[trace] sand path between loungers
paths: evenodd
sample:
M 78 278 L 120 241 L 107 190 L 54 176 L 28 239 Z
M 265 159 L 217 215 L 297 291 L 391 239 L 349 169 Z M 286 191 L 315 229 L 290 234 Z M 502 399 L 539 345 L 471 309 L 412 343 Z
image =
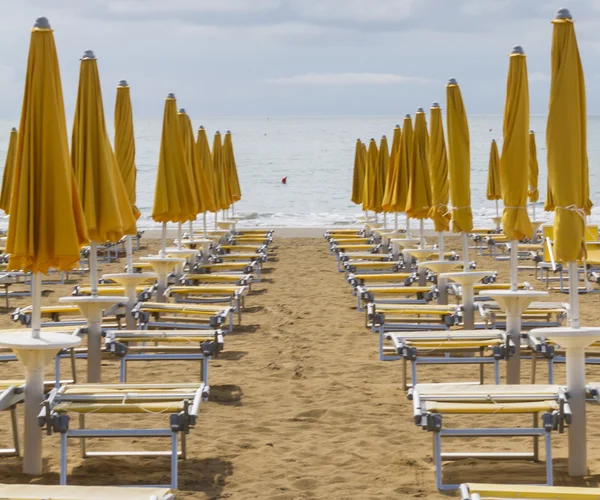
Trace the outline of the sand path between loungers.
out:
M 253 286 L 241 326 L 225 339 L 225 353 L 211 363 L 211 398 L 201 407 L 198 425 L 188 439 L 189 459 L 181 464 L 178 498 L 285 499 L 321 499 L 448 498 L 436 492 L 431 454 L 431 435 L 417 428 L 412 421 L 412 406 L 400 387 L 400 363 L 377 361 L 377 337 L 364 328 L 364 317 L 357 311 L 354 299 L 323 239 L 276 239 L 270 260 L 265 266 L 264 281 Z M 70 484 L 119 484 L 168 482 L 169 475 L 168 459 L 128 458 L 80 459 L 76 442 L 69 447 Z M 543 479 L 543 464 L 515 463 L 488 463 L 471 460 L 447 466 L 446 480 L 474 479 L 488 481 L 520 478 L 526 481 Z M 600 434 L 595 423 L 600 414 L 595 406 L 588 407 L 589 460 L 592 476 L 586 481 L 570 482 L 566 472 L 566 435 L 554 434 L 556 484 L 595 484 L 600 470 Z M 131 367 L 129 381 L 195 381 L 199 373 L 195 362 L 135 363 Z M 422 371 L 424 381 L 475 381 L 478 371 L 476 367 L 453 367 L 446 369 L 431 367 Z M 43 438 L 46 474 L 35 482 L 58 483 L 59 439 L 57 435 Z M 0 457 L 0 475 L 3 482 L 22 482 L 31 480 L 20 473 L 20 459 Z M 528 444 L 516 438 L 499 442 L 469 441 L 466 448 L 481 451 L 491 449 L 527 449 Z M 600 322 L 598 296 L 582 297 L 583 325 Z M 89 449 L 134 449 L 141 446 L 132 439 L 91 444 Z M 480 269 L 501 269 L 500 279 L 507 277 L 506 264 L 477 256 Z M 49 305 L 72 291 L 72 284 L 50 287 L 54 292 L 43 301 Z M 117 381 L 118 365 L 113 360 L 103 361 L 104 381 Z M 18 377 L 22 370 L 17 363 L 0 364 L 0 378 Z M 165 416 L 136 417 L 136 424 L 143 419 L 149 427 L 164 424 Z M 116 416 L 100 424 L 130 426 L 130 417 Z M 588 380 L 600 380 L 600 368 L 588 367 Z M 123 258 L 120 263 L 101 266 L 101 272 L 120 270 L 124 264 Z M 0 443 L 10 441 L 5 423 L 0 431 Z M 148 242 L 140 255 L 156 249 L 156 242 Z M 15 328 L 7 314 L 2 316 L 2 326 Z M 564 368 L 557 367 L 557 382 L 564 382 Z M 166 449 L 167 443 L 150 443 L 151 449 Z M 532 271 L 521 274 L 521 278 L 534 282 Z M 545 365 L 540 363 L 538 381 L 543 381 Z M 14 306 L 30 303 L 28 299 L 14 299 Z M 529 362 L 524 361 L 523 382 L 528 375 Z M 84 377 L 85 362 L 78 363 L 78 372 Z M 475 425 L 486 425 L 486 420 L 475 416 Z M 564 295 L 553 295 L 552 300 L 568 300 Z M 8 424 L 8 414 L 0 416 Z

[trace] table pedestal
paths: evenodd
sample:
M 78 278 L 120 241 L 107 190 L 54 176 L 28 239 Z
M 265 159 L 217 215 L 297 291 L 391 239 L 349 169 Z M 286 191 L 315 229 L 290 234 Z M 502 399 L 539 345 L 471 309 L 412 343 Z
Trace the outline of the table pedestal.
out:
M 126 328 L 129 330 L 133 330 L 137 328 L 137 323 L 132 314 L 132 311 L 137 301 L 137 286 L 150 279 L 156 278 L 156 273 L 144 272 L 146 273 L 125 273 L 109 274 L 103 275 L 103 279 L 109 279 L 117 283 L 125 288 L 125 295 L 128 299 L 126 305 Z
M 444 274 L 452 271 L 461 266 L 460 262 L 441 260 L 439 261 L 423 261 L 418 265 L 419 269 L 429 269 L 437 274 L 437 278 L 438 298 L 437 303 L 440 305 L 448 305 L 448 281 Z
M 402 249 L 408 247 L 416 245 L 419 243 L 419 239 L 405 238 L 394 238 L 389 240 L 392 246 L 392 251 L 393 259 L 397 261 L 400 257 L 400 253 Z
M 496 217 L 492 217 L 492 220 L 495 225 L 495 229 L 498 231 L 502 230 L 501 229 L 502 217 L 500 216 Z
M 168 285 L 168 275 L 174 269 L 177 264 L 183 264 L 186 259 L 179 258 L 175 258 L 164 256 L 150 256 L 146 257 L 141 257 L 140 260 L 145 262 L 149 262 L 152 266 L 157 275 L 157 302 L 165 302 L 164 293 Z
M 413 257 L 416 261 L 416 264 L 418 276 L 418 282 L 419 286 L 425 286 L 426 282 L 426 269 L 422 267 L 419 267 L 419 262 L 424 261 L 430 257 L 437 254 L 437 250 L 433 249 L 417 248 L 406 248 L 403 250 L 403 254 Z
M 191 267 L 193 265 L 194 259 L 199 252 L 198 250 L 187 248 L 176 248 L 170 247 L 166 248 L 165 252 L 168 257 L 184 259 L 184 262 L 176 264 L 175 269 L 175 274 L 178 279 L 184 274 L 185 259 Z
M 488 273 L 482 272 L 453 272 L 449 273 L 443 273 L 438 276 L 448 279 L 461 285 L 463 304 L 463 328 L 466 330 L 472 330 L 475 328 L 474 311 L 474 284 L 488 275 Z

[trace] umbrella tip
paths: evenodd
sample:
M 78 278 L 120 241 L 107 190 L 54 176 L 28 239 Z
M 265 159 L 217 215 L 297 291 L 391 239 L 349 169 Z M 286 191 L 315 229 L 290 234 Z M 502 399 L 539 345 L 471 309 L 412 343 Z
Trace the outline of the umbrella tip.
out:
M 120 87 L 126 87 L 128 86 L 128 82 L 125 80 L 121 80 L 120 79 L 118 87 L 119 86 Z
M 531 133 L 529 134 L 534 134 L 534 130 L 532 129 L 531 128 L 529 132 Z
M 217 130 L 215 133 L 215 135 L 220 135 L 220 131 Z
M 440 106 L 438 102 L 434 102 L 432 105 L 433 108 L 439 108 Z
M 179 113 L 182 114 L 186 114 L 186 112 L 185 107 L 184 109 L 183 107 L 179 109 Z
M 456 79 L 455 78 L 451 78 L 448 80 L 448 84 L 451 85 L 456 85 L 458 84 Z
M 199 127 L 200 130 L 204 130 L 204 128 L 202 125 L 200 126 Z
M 400 129 L 400 125 L 398 123 L 397 125 L 396 123 L 395 128 Z
M 410 114 L 406 114 L 405 117 L 405 119 L 411 119 L 411 115 Z
M 417 113 L 424 113 L 424 109 L 421 107 L 420 106 L 417 110 Z
M 11 132 L 17 132 L 17 128 L 16 127 L 12 127 L 11 130 Z
M 558 10 L 556 15 L 556 19 L 572 19 L 572 16 L 569 10 L 569 9 L 563 7 Z
M 37 18 L 34 24 L 35 29 L 36 28 L 44 29 L 48 29 L 50 28 L 50 24 L 48 18 L 42 16 Z
M 92 60 L 96 59 L 96 57 L 93 51 L 94 50 L 87 49 L 89 50 L 85 50 L 83 56 L 82 55 L 82 60 Z
M 175 95 L 174 93 L 170 93 L 167 95 L 167 99 L 175 99 Z
M 382 135 L 382 139 L 386 139 L 386 135 Z
M 231 134 L 231 132 L 232 131 L 228 130 L 227 129 L 226 134 Z
M 375 139 L 373 138 L 370 139 L 371 142 L 375 142 Z
M 494 139 L 492 139 L 492 143 L 495 143 L 497 141 Z
M 513 47 L 512 54 L 518 54 L 523 55 L 524 53 L 524 51 L 522 47 L 518 45 Z

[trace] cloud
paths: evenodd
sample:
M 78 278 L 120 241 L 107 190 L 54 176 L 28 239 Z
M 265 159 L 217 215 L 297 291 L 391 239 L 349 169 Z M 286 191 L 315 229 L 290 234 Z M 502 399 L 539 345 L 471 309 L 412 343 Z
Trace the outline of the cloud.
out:
M 528 77 L 529 82 L 550 82 L 550 76 L 544 73 L 540 72 L 531 72 Z
M 281 4 L 281 0 L 207 0 L 171 0 L 167 1 L 161 0 L 115 0 L 108 3 L 108 12 L 116 14 L 135 14 L 139 16 L 151 14 L 171 14 L 178 11 L 191 12 L 217 12 L 226 13 L 230 12 L 251 11 L 255 12 L 274 9 Z
M 406 76 L 389 73 L 379 73 L 357 72 L 355 73 L 308 73 L 286 77 L 281 77 L 268 79 L 267 83 L 282 85 L 315 85 L 319 86 L 326 85 L 332 86 L 361 85 L 392 85 L 410 83 L 434 83 L 435 81 L 427 78 L 421 77 Z

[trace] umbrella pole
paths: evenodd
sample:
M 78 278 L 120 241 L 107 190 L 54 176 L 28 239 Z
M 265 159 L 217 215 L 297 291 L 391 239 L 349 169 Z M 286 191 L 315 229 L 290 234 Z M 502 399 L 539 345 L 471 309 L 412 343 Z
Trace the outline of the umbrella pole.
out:
M 126 237 L 126 243 L 127 265 L 127 270 L 126 268 L 127 273 L 133 273 L 133 255 L 132 242 L 132 238 L 129 234 Z
M 420 230 L 419 228 L 420 234 L 420 247 L 423 248 L 425 247 L 424 227 L 424 219 L 420 219 Z
M 218 209 L 215 213 L 214 228 L 216 232 L 217 229 L 218 212 Z
M 398 214 L 397 212 L 393 215 L 395 215 L 394 224 L 394 231 L 398 232 Z
M 205 211 L 203 214 L 203 237 L 206 238 L 207 236 L 207 215 Z
M 406 217 L 406 235 L 409 236 L 410 230 L 410 220 L 407 214 Z
M 189 238 L 192 239 L 193 239 L 193 220 L 190 220 L 189 223 Z
M 180 251 L 182 248 L 182 242 L 181 244 L 182 236 L 182 223 L 180 222 L 178 223 L 177 232 L 177 247 Z
M 462 236 L 463 244 L 462 242 L 463 250 L 463 260 L 464 270 L 465 272 L 469 271 L 469 248 L 468 233 L 463 231 Z
M 378 216 L 377 212 L 374 212 L 374 219 L 376 225 L 378 222 Z
M 387 215 L 385 211 L 383 214 L 383 225 L 384 229 L 387 229 Z
M 234 203 L 232 203 L 231 208 L 231 214 L 232 218 L 233 218 L 235 214 L 234 207 Z
M 499 204 L 498 200 L 495 200 L 496 217 L 499 217 Z
M 41 303 L 42 273 L 32 273 L 32 315 L 31 319 L 32 333 L 32 338 L 40 338 L 41 320 Z
M 90 270 L 90 274 L 91 296 L 98 296 L 98 282 L 97 259 L 97 243 L 93 239 L 90 243 L 90 253 L 89 258 Z
M 162 225 L 161 242 L 161 247 L 160 254 L 162 257 L 166 256 L 166 248 L 167 228 L 167 223 L 163 221 Z
M 536 213 L 535 206 L 535 202 L 533 202 L 532 205 L 532 221 L 535 221 L 536 219 Z
M 445 259 L 444 236 L 443 232 L 439 231 L 438 236 L 439 257 L 440 261 Z
M 510 289 L 513 291 L 517 291 L 518 287 L 518 240 L 513 240 L 515 241 L 511 241 L 510 250 Z

